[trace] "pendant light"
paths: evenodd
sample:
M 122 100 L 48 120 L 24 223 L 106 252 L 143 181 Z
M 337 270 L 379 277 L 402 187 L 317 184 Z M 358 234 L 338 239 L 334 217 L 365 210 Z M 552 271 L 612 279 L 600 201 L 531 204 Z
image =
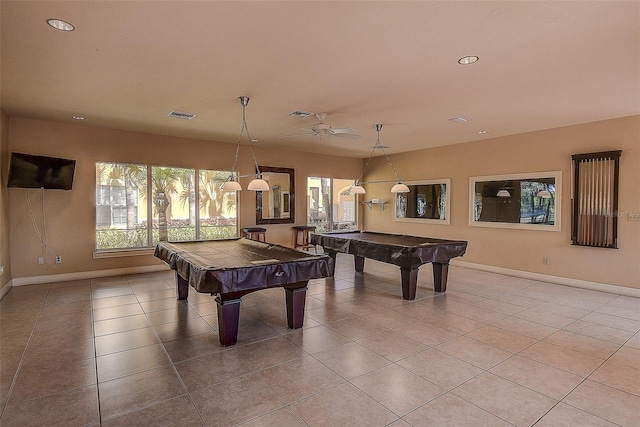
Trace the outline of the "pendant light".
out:
M 396 169 L 384 149 L 384 146 L 380 144 L 380 132 L 382 128 L 383 124 L 375 124 L 374 127 L 377 132 L 377 140 L 363 169 L 360 176 L 350 188 L 351 193 L 356 194 L 363 194 L 367 193 L 360 183 L 366 169 L 376 149 L 381 149 L 387 161 L 393 170 L 397 178 L 397 182 L 391 189 L 391 193 L 405 193 L 410 192 L 409 187 L 403 183 Z
M 242 188 L 238 181 L 241 176 L 237 173 L 236 168 L 238 160 L 240 146 L 243 134 L 246 133 L 255 167 L 256 171 L 255 178 L 248 184 L 247 189 L 254 191 L 269 191 L 270 189 L 269 184 L 262 179 L 261 173 L 256 158 L 253 147 L 253 142 L 250 136 L 248 127 L 246 121 L 246 107 L 249 101 L 249 97 L 243 96 L 238 98 L 242 107 L 242 126 L 237 144 L 235 156 L 231 174 L 220 188 L 224 191 L 241 191 Z

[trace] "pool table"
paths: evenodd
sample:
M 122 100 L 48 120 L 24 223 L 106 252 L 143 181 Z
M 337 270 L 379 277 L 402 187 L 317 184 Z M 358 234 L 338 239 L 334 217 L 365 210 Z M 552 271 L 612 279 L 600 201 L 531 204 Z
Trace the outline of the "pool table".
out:
M 434 288 L 435 292 L 446 292 L 448 269 L 450 259 L 464 255 L 468 241 L 448 240 L 397 234 L 363 231 L 315 233 L 311 235 L 311 243 L 323 247 L 325 252 L 335 260 L 337 253 L 353 254 L 354 258 L 355 270 L 359 272 L 364 272 L 364 259 L 368 258 L 400 266 L 403 299 L 412 300 L 416 297 L 417 278 L 419 267 L 426 263 L 432 263 L 433 267 Z
M 216 294 L 219 333 L 220 343 L 224 346 L 234 345 L 237 341 L 241 297 L 255 291 L 277 287 L 284 287 L 285 293 L 288 326 L 293 329 L 302 328 L 303 322 L 307 284 L 310 279 L 329 277 L 333 271 L 333 260 L 327 255 L 311 254 L 274 244 L 241 238 L 225 240 L 182 242 L 178 243 L 158 242 L 155 251 L 155 256 L 167 263 L 176 273 L 178 299 L 187 299 L 190 286 L 198 292 Z

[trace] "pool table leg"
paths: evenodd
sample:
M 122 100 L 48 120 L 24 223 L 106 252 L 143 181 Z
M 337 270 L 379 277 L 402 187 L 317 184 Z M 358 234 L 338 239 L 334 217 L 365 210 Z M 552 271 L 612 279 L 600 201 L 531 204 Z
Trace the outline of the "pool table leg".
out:
M 416 296 L 417 280 L 418 272 L 418 268 L 407 268 L 401 267 L 402 295 L 404 300 L 414 300 Z
M 447 261 L 443 263 L 432 263 L 433 268 L 434 288 L 435 292 L 446 292 L 448 274 L 449 262 Z
M 188 296 L 189 286 L 189 285 L 188 281 L 184 279 L 179 275 L 177 271 L 176 272 L 176 278 L 177 290 L 178 300 L 186 300 Z
M 327 249 L 323 248 L 323 251 L 328 255 L 329 255 L 333 262 L 331 263 L 332 265 L 330 273 L 330 274 L 332 278 L 335 274 L 335 269 L 337 258 L 337 252 L 331 251 Z
M 361 256 L 354 255 L 354 263 L 355 271 L 358 272 L 362 272 L 364 271 L 365 257 Z
M 306 301 L 307 282 L 304 282 L 304 287 L 297 287 L 293 288 L 285 287 L 285 292 L 288 328 L 297 329 L 303 327 L 305 305 Z
M 237 299 L 223 300 L 219 295 L 214 299 L 217 303 L 218 327 L 219 338 L 221 345 L 226 346 L 234 345 L 237 343 L 239 319 L 240 305 L 241 300 Z

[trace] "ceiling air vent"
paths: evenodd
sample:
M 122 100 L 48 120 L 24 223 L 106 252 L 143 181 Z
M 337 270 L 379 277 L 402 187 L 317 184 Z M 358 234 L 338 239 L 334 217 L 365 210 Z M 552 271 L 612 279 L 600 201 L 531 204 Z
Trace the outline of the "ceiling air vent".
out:
M 306 118 L 314 114 L 313 112 L 304 111 L 298 110 L 297 110 L 288 114 L 289 116 L 300 117 Z
M 464 123 L 469 121 L 469 119 L 464 117 L 458 116 L 459 117 L 455 117 L 448 119 L 451 121 L 457 123 Z
M 175 110 L 168 113 L 169 118 L 170 117 L 186 120 L 190 120 L 193 119 L 196 115 L 194 114 L 176 111 Z

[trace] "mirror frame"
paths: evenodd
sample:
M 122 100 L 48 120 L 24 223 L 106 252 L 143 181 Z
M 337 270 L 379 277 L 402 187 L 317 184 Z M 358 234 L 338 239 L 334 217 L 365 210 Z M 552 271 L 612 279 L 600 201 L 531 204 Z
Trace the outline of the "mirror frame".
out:
M 289 192 L 284 191 L 280 194 L 288 193 L 289 203 L 289 218 L 263 218 L 262 213 L 262 209 L 263 191 L 256 191 L 256 224 L 276 224 L 295 223 L 295 171 L 293 168 L 289 168 L 265 166 L 259 165 L 259 169 L 261 173 L 274 173 L 289 174 Z
M 412 193 L 416 189 L 411 189 L 412 186 L 425 185 L 445 184 L 446 188 L 446 195 L 445 219 L 421 218 L 413 218 L 399 217 L 397 216 L 398 210 L 398 204 L 397 206 L 398 197 L 402 197 L 405 193 L 396 193 L 394 199 L 394 221 L 400 222 L 421 223 L 425 223 L 445 225 L 450 225 L 451 211 L 451 179 L 448 178 L 444 179 L 421 180 L 413 181 L 406 181 L 404 182 L 410 189 Z
M 562 171 L 550 171 L 546 172 L 542 172 L 515 174 L 486 176 L 472 177 L 469 178 L 469 225 L 476 227 L 502 228 L 511 229 L 536 230 L 545 231 L 561 231 L 561 222 L 562 214 L 561 210 L 562 204 Z M 554 225 L 501 222 L 474 221 L 475 193 L 476 183 L 485 182 L 494 182 L 498 183 L 506 181 L 519 180 L 527 180 L 544 179 L 555 178 Z

